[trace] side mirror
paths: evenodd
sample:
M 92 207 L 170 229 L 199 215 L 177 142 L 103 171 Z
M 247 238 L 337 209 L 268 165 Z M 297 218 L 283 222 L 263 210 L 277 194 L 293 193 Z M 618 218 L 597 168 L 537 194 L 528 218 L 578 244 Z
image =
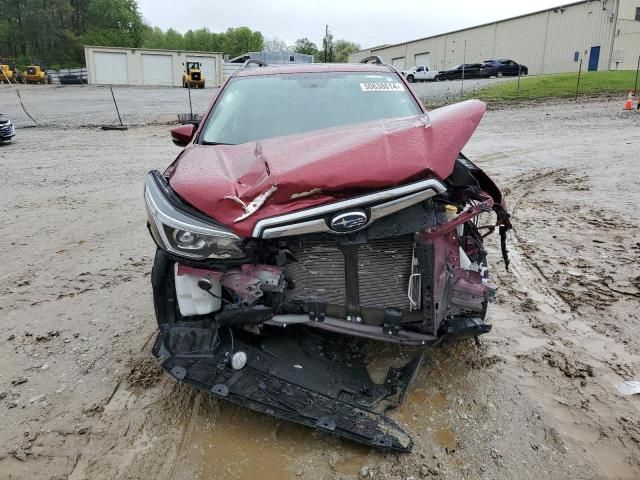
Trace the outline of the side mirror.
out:
M 185 124 L 171 129 L 171 137 L 174 144 L 178 146 L 186 146 L 190 142 L 194 135 L 196 128 L 193 124 Z

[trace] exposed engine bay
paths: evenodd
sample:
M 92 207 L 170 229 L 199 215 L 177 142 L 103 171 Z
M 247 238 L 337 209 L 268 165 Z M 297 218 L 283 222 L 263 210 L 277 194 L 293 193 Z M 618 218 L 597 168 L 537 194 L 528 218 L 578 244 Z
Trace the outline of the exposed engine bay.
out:
M 403 368 L 389 370 L 384 384 L 374 384 L 367 372 L 364 352 L 367 340 L 382 340 L 412 347 L 431 347 L 445 340 L 478 336 L 492 329 L 485 321 L 487 306 L 495 297 L 496 289 L 491 285 L 483 237 L 498 228 L 502 237 L 503 257 L 508 267 L 505 233 L 510 224 L 500 192 L 482 171 L 460 154 L 450 176 L 443 182 L 432 179 L 351 199 L 348 205 L 317 212 L 308 209 L 303 219 L 290 216 L 256 223 L 253 236 L 242 241 L 242 257 L 222 259 L 191 260 L 171 254 L 166 246 L 169 241 L 191 244 L 188 232 L 161 233 L 153 210 L 165 199 L 175 196 L 165 177 L 155 171 L 148 174 L 146 195 L 150 213 L 150 229 L 159 246 L 153 274 L 154 299 L 161 332 L 153 352 L 164 360 L 163 366 L 177 379 L 187 381 L 218 396 L 253 409 L 322 429 L 377 447 L 409 451 L 412 439 L 383 413 L 399 403 L 422 362 L 424 348 L 418 348 Z M 175 197 L 173 207 L 195 217 L 202 215 Z M 488 226 L 477 224 L 480 214 L 495 214 L 497 221 Z

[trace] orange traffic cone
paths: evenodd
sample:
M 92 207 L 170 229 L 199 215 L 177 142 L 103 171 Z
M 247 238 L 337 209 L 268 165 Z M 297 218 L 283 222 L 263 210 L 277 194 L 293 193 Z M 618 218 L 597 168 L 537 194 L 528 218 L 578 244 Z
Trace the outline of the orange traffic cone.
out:
M 631 110 L 633 109 L 632 104 L 632 95 L 631 91 L 629 91 L 624 108 L 624 110 Z

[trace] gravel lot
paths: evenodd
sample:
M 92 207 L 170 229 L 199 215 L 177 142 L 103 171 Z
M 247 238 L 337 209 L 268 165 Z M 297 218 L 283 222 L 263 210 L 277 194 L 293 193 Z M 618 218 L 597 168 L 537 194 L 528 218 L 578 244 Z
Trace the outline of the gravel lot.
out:
M 89 85 L 78 86 L 42 85 L 20 85 L 19 89 L 25 108 L 41 126 L 61 128 L 118 124 L 118 119 L 109 88 L 105 86 Z M 163 124 L 177 121 L 177 113 L 189 113 L 188 92 L 183 88 L 114 86 L 113 89 L 124 124 L 131 125 L 154 124 Z M 444 104 L 458 101 L 461 89 L 461 81 L 453 81 L 412 83 L 413 88 L 426 103 Z M 0 85 L 0 111 L 12 118 L 19 128 L 35 125 L 22 110 L 17 93 L 8 85 Z M 205 111 L 217 89 L 191 90 L 193 112 L 200 113 Z M 497 82 L 514 81 L 514 79 L 472 79 L 464 82 L 464 92 L 471 91 Z
M 618 102 L 606 103 L 538 105 L 530 109 L 489 111 L 465 152 L 504 187 L 516 228 L 509 240 L 514 263 L 508 274 L 498 260 L 497 239 L 489 241 L 500 299 L 489 311 L 494 330 L 483 338 L 483 347 L 460 343 L 434 353 L 421 372 L 403 407 L 390 414 L 405 425 L 417 443 L 409 455 L 384 454 L 337 438 L 228 405 L 161 375 L 149 352 L 155 329 L 149 274 L 155 249 L 146 228 L 141 186 L 150 168 L 165 168 L 179 151 L 169 140 L 167 125 L 147 125 L 120 132 L 86 128 L 20 128 L 14 142 L 0 146 L 3 187 L 0 191 L 0 217 L 5 247 L 0 252 L 0 466 L 0 478 L 95 479 L 247 479 L 251 478 L 376 479 L 440 478 L 453 479 L 640 479 L 640 396 L 620 395 L 615 386 L 624 380 L 640 380 L 640 279 L 636 263 L 640 253 L 640 186 L 636 175 L 640 132 L 640 115 L 622 112 Z M 37 87 L 21 90 L 33 114 L 72 126 L 109 122 L 109 90 L 95 87 L 63 88 Z M 150 123 L 172 119 L 185 106 L 182 89 L 117 89 L 127 123 Z M 1 89 L 0 104 L 13 117 L 15 92 Z M 59 96 L 78 99 L 91 110 L 75 116 L 78 101 L 59 102 Z M 212 92 L 194 92 L 202 109 Z M 15 115 L 19 126 L 28 122 Z
M 70 85 L 66 86 L 54 85 L 20 85 L 19 89 L 24 105 L 29 113 L 41 126 L 62 128 L 118 124 L 118 119 L 109 87 L 94 85 Z M 177 122 L 177 113 L 189 113 L 189 102 L 187 90 L 182 88 L 113 86 L 113 90 L 123 122 L 129 125 L 137 125 Z M 8 85 L 0 85 L 0 106 L 2 112 L 12 118 L 18 127 L 33 126 L 34 124 L 22 110 L 16 90 Z M 193 113 L 204 113 L 216 89 L 191 90 Z

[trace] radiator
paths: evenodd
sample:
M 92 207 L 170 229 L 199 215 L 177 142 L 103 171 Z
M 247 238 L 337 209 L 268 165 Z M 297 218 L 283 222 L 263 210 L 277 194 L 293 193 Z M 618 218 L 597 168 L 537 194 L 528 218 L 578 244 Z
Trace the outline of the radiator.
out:
M 379 308 L 394 307 L 404 309 L 409 307 L 407 292 L 411 268 L 413 248 L 413 235 L 376 240 L 358 246 L 358 273 L 360 306 L 365 307 L 375 307 Z M 294 281 L 294 287 L 287 295 L 288 300 L 306 301 L 313 297 L 323 299 L 327 304 L 344 305 L 346 296 L 345 279 L 345 263 L 343 254 L 336 240 L 327 241 L 302 241 L 299 247 L 294 253 L 297 260 L 286 267 L 286 277 Z

